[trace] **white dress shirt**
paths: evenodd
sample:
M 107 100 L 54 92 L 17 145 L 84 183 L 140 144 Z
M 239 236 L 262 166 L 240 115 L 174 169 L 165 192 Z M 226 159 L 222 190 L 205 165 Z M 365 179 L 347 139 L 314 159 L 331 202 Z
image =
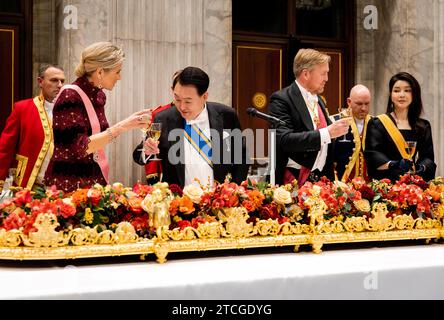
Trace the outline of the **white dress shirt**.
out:
M 50 151 L 49 149 L 43 161 L 38 175 L 36 178 L 36 183 L 41 184 L 43 184 L 45 173 L 51 159 L 52 155 Z M 44 106 L 49 122 L 52 124 L 53 113 L 54 103 L 48 102 L 46 99 L 44 102 Z
M 328 151 L 328 146 L 331 142 L 331 138 L 327 128 L 323 128 L 319 130 L 321 138 L 321 146 L 314 164 L 312 168 L 310 168 L 312 172 L 317 169 L 320 171 L 322 171 L 325 165 L 327 157 Z M 316 105 L 313 111 L 308 105 L 307 109 L 311 117 L 314 129 L 317 130 L 317 126 L 314 120 L 315 118 L 319 119 L 318 108 L 318 97 L 315 93 L 314 95 L 309 92 L 301 85 L 296 81 L 295 81 L 301 92 L 303 97 L 306 104 L 308 103 L 313 106 Z M 290 158 L 287 167 L 292 167 L 298 169 L 302 167 L 291 159 Z
M 355 118 L 356 119 L 354 119 L 358 129 L 360 135 L 362 135 L 363 130 L 364 128 L 365 122 L 364 120 L 360 120 Z
M 199 186 L 198 182 L 194 180 L 195 178 L 199 179 L 200 183 L 204 185 L 210 184 L 212 187 L 214 180 L 213 169 L 209 165 L 202 157 L 193 146 L 189 143 L 187 139 L 184 139 L 185 163 L 185 186 L 193 184 Z M 197 118 L 186 123 L 191 125 L 195 125 L 205 134 L 208 139 L 211 139 L 209 119 L 207 105 L 205 104 L 204 108 Z

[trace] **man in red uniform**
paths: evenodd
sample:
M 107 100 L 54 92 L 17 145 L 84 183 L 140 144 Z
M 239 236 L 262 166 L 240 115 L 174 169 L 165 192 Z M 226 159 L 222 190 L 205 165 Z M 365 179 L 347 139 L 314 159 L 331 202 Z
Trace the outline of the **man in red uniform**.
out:
M 41 93 L 34 98 L 24 100 L 16 102 L 10 115 L 7 120 L 6 125 L 0 137 L 0 191 L 2 191 L 4 183 L 10 168 L 16 168 L 14 179 L 14 185 L 31 190 L 35 184 L 42 185 L 45 171 L 51 157 L 53 149 L 52 116 L 53 101 L 59 92 L 65 81 L 64 71 L 58 66 L 44 64 L 40 69 L 37 80 L 38 84 L 41 89 Z

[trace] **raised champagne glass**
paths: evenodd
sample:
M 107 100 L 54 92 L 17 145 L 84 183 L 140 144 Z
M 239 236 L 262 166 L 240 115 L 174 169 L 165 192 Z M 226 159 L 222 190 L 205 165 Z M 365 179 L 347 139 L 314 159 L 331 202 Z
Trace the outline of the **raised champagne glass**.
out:
M 154 141 L 158 141 L 161 135 L 161 123 L 151 123 L 151 124 L 146 132 L 147 137 L 153 139 Z M 151 159 L 151 161 L 159 161 L 161 160 L 155 153 Z
M 349 108 L 348 108 L 341 110 L 339 114 L 341 119 L 349 119 L 347 120 L 351 121 L 351 112 Z M 343 135 L 343 137 L 338 141 L 343 143 L 348 142 L 352 142 L 348 139 L 347 138 L 347 133 Z
M 408 156 L 408 159 L 413 162 L 413 170 L 415 170 L 414 157 L 416 151 L 416 147 L 417 143 L 416 141 L 406 141 L 405 150 Z

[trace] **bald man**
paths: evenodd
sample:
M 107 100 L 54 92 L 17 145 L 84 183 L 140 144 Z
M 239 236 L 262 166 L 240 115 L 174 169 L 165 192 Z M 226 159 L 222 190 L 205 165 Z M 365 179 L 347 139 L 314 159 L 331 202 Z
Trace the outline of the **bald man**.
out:
M 351 89 L 349 97 L 347 99 L 347 104 L 348 108 L 342 112 L 342 114 L 335 115 L 335 121 L 345 116 L 343 114 L 349 115 L 351 124 L 349 131 L 345 136 L 336 139 L 334 157 L 335 168 L 338 180 L 345 182 L 357 177 L 361 177 L 368 181 L 367 169 L 364 158 L 365 140 L 368 122 L 372 117 L 368 115 L 371 102 L 371 95 L 369 89 L 363 85 L 359 84 Z

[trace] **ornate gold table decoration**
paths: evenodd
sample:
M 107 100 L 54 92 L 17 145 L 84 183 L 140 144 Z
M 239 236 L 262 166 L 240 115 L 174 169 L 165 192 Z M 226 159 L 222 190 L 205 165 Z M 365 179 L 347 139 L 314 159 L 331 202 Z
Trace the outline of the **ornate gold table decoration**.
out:
M 188 186 L 183 189 L 162 183 L 151 186 L 137 184 L 131 189 L 117 183 L 106 187 L 96 185 L 88 189 L 80 189 L 71 194 L 65 194 L 52 188 L 35 192 L 24 190 L 15 190 L 14 197 L 0 203 L 0 259 L 15 260 L 47 260 L 132 255 L 139 255 L 143 258 L 150 254 L 156 254 L 158 263 L 165 263 L 168 253 L 181 252 L 292 246 L 296 253 L 301 245 L 311 245 L 315 253 L 320 253 L 323 246 L 327 244 L 423 239 L 427 241 L 444 237 L 444 179 L 438 178 L 426 184 L 420 177 L 406 175 L 393 185 L 386 181 L 374 181 L 368 184 L 356 178 L 349 185 L 324 179 L 316 183 L 307 183 L 299 189 L 296 183 L 280 187 L 246 181 L 240 186 L 227 181 L 210 189 Z

